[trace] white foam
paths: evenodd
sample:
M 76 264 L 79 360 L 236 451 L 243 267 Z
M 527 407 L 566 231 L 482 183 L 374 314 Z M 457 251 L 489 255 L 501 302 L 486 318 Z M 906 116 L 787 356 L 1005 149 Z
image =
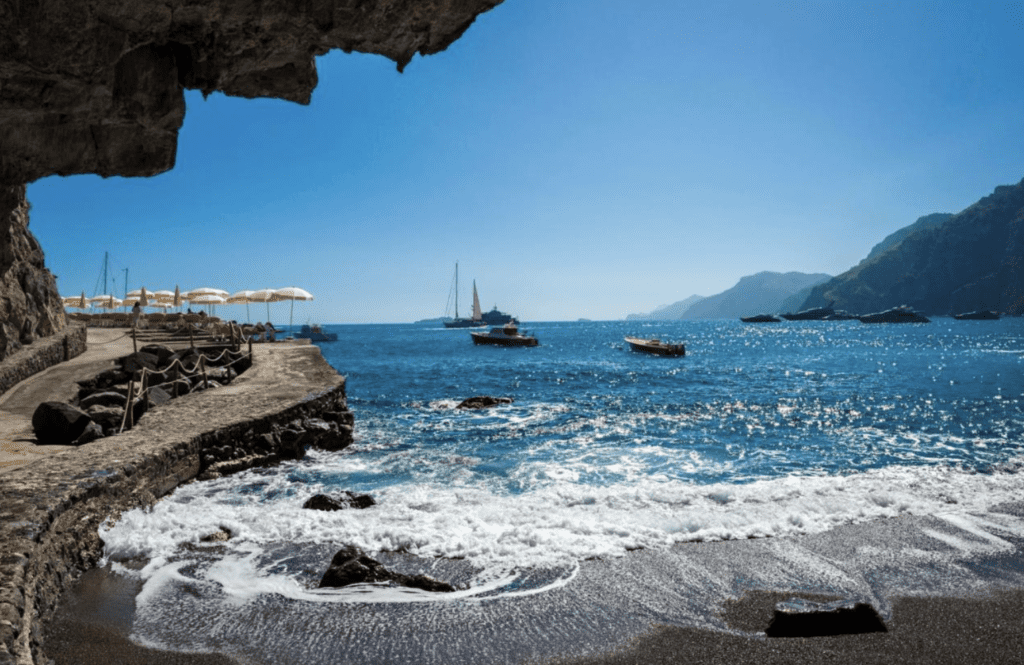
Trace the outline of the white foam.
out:
M 370 552 L 403 551 L 422 557 L 463 558 L 480 572 L 473 581 L 474 593 L 531 569 L 573 570 L 580 560 L 591 557 L 617 557 L 634 548 L 663 549 L 683 541 L 737 539 L 820 532 L 842 524 L 907 514 L 937 515 L 961 532 L 935 535 L 957 549 L 977 552 L 1002 550 L 1013 546 L 995 532 L 1024 538 L 1023 521 L 984 514 L 991 505 L 1019 498 L 1024 492 L 1024 473 L 1004 472 L 982 475 L 944 467 L 896 467 L 842 476 L 792 476 L 743 484 L 699 485 L 653 476 L 602 487 L 578 483 L 573 473 L 557 473 L 553 466 L 544 473 L 548 480 L 529 491 L 515 495 L 502 486 L 486 486 L 474 477 L 475 484 L 408 483 L 377 491 L 377 505 L 369 509 L 324 512 L 301 509 L 306 497 L 329 488 L 288 486 L 287 474 L 260 476 L 254 473 L 183 487 L 148 510 L 133 510 L 101 531 L 109 560 L 145 557 L 152 561 L 141 573 L 148 589 L 180 578 L 180 562 L 165 563 L 183 554 L 179 546 L 226 527 L 234 535 L 225 545 L 231 554 L 206 571 L 206 580 L 219 585 L 226 597 L 242 602 L 259 592 L 306 598 L 310 592 L 260 562 L 259 554 L 282 544 L 304 545 L 351 544 Z M 259 479 L 277 498 L 264 500 L 261 493 L 242 489 Z M 564 584 L 565 575 L 555 575 L 552 584 Z

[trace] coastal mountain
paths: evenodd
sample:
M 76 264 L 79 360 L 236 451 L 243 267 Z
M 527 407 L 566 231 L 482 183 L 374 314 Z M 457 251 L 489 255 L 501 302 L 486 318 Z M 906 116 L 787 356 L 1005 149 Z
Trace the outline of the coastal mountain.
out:
M 646 314 L 631 314 L 627 315 L 626 320 L 676 320 L 682 318 L 683 314 L 694 304 L 704 299 L 704 297 L 699 295 L 693 295 L 681 301 L 678 301 L 669 305 L 662 305 L 651 312 Z
M 765 271 L 749 276 L 742 277 L 735 286 L 719 294 L 705 298 L 689 307 L 680 318 L 687 320 L 701 319 L 736 318 L 764 312 L 773 313 L 781 311 L 787 299 L 803 290 L 831 279 L 828 274 L 809 274 L 797 272 L 782 273 Z
M 982 309 L 990 309 L 1013 315 L 1024 314 L 1024 219 L 1024 180 L 1015 185 L 997 187 L 992 194 L 937 225 L 924 224 L 848 271 L 813 289 L 801 308 L 825 306 L 833 300 L 836 308 L 858 313 L 878 311 L 904 304 L 927 314 L 951 314 Z
M 916 222 L 900 229 L 891 234 L 873 247 L 864 261 L 869 261 L 891 248 L 897 245 L 909 236 L 917 231 L 936 227 L 941 225 L 954 216 L 952 213 L 935 213 L 918 218 Z

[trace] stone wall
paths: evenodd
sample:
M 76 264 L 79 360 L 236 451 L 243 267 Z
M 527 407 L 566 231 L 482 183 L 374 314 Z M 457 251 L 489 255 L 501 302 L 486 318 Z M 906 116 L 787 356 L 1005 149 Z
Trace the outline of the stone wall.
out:
M 315 345 L 260 345 L 254 348 L 254 366 L 227 386 L 181 397 L 150 410 L 129 433 L 105 438 L 0 475 L 0 665 L 45 665 L 41 625 L 51 616 L 63 591 L 88 567 L 95 564 L 103 549 L 97 530 L 102 523 L 132 508 L 149 505 L 181 484 L 303 455 L 306 447 L 328 436 L 332 448 L 344 447 L 351 439 L 352 414 L 347 409 L 344 379 L 326 364 Z
M 21 381 L 43 370 L 79 355 L 86 350 L 87 328 L 81 324 L 71 324 L 60 333 L 36 341 L 31 345 L 21 349 L 0 362 L 0 396 Z

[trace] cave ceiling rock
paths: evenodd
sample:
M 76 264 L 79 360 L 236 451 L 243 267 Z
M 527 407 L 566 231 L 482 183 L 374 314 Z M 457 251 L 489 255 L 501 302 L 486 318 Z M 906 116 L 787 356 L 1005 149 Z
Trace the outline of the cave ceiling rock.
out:
M 26 184 L 44 176 L 90 173 L 106 176 L 151 176 L 174 167 L 178 131 L 185 117 L 184 88 L 250 98 L 271 97 L 307 104 L 317 83 L 315 57 L 334 49 L 383 55 L 395 61 L 401 71 L 416 53 L 427 55 L 440 52 L 462 35 L 478 15 L 500 4 L 499 0 L 168 0 L 3 0 L 0 4 L 0 186 Z

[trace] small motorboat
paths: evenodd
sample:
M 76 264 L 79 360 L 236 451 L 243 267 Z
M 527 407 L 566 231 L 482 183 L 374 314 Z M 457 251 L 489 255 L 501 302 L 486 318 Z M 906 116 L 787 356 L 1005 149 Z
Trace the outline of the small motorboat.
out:
M 925 323 L 930 322 L 930 319 L 906 306 L 900 306 L 882 312 L 861 316 L 860 315 L 859 320 L 864 323 Z
M 957 320 L 997 320 L 1001 317 L 997 312 L 990 310 L 980 310 L 978 311 L 968 312 L 955 315 L 953 318 Z
M 534 336 L 519 332 L 518 328 L 515 324 L 509 323 L 501 327 L 496 327 L 485 333 L 479 332 L 470 332 L 475 345 L 486 344 L 504 346 L 538 346 L 539 342 Z
M 299 339 L 309 339 L 314 342 L 320 342 L 337 341 L 338 337 L 337 333 L 324 333 L 320 326 L 315 325 L 302 325 L 300 332 L 294 334 L 294 338 Z
M 656 338 L 645 339 L 630 337 L 624 337 L 625 341 L 629 344 L 632 350 L 656 355 L 669 356 L 685 356 L 685 345 L 666 343 Z
M 772 315 L 766 314 L 758 314 L 758 315 L 747 317 L 741 317 L 740 321 L 747 323 L 776 323 L 781 322 L 781 319 Z

